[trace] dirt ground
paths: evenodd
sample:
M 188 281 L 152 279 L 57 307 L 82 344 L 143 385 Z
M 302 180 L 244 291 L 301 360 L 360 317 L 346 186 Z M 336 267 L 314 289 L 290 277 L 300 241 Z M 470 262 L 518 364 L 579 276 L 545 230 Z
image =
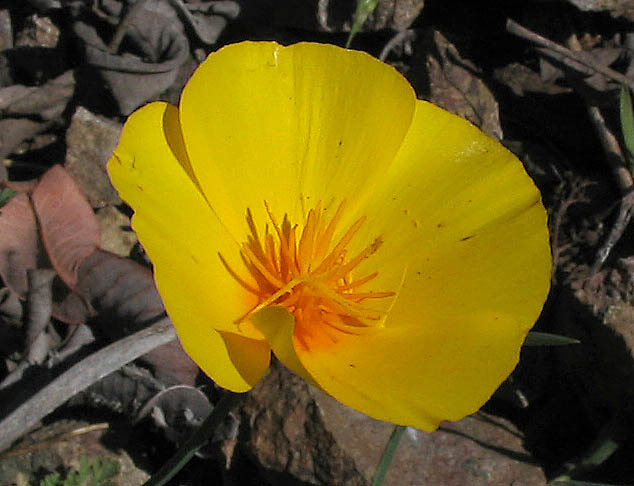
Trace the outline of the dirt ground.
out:
M 78 468 L 79 456 L 110 458 L 120 463 L 117 485 L 141 485 L 208 414 L 221 393 L 176 345 L 164 324 L 163 308 L 152 281 L 150 266 L 130 227 L 131 212 L 112 188 L 103 169 L 127 115 L 150 100 L 176 102 L 187 79 L 209 52 L 240 40 L 313 41 L 345 46 L 354 17 L 356 0 L 285 0 L 4 0 L 0 4 L 0 352 L 0 485 L 38 484 L 46 474 Z M 627 92 L 634 90 L 634 3 L 630 0 L 380 0 L 351 45 L 393 65 L 407 77 L 419 96 L 469 120 L 516 154 L 538 186 L 549 215 L 553 259 L 552 290 L 535 330 L 578 339 L 578 345 L 524 347 L 520 365 L 478 414 L 429 434 L 408 430 L 386 485 L 544 485 L 553 480 L 577 480 L 561 484 L 634 484 L 634 230 L 630 220 L 634 206 L 634 124 L 627 124 Z M 345 408 L 275 365 L 263 383 L 229 416 L 209 445 L 169 484 L 190 485 L 366 485 L 392 428 Z M 134 341 L 121 341 L 150 325 L 155 330 Z

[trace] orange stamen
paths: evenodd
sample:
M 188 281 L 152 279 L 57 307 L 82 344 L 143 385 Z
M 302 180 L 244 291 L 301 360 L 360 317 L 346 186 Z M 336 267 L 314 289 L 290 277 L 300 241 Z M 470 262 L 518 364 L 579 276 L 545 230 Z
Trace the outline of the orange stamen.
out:
M 251 211 L 247 210 L 248 235 L 241 247 L 240 255 L 252 282 L 242 277 L 230 267 L 225 258 L 219 254 L 222 264 L 233 278 L 246 290 L 257 297 L 257 304 L 234 322 L 238 324 L 260 310 L 272 305 L 282 305 L 293 314 L 305 335 L 297 338 L 306 345 L 312 332 L 319 330 L 333 342 L 338 340 L 333 333 L 360 334 L 376 326 L 381 322 L 383 313 L 363 304 L 367 300 L 385 299 L 395 296 L 393 291 L 363 291 L 362 287 L 377 277 L 378 271 L 361 277 L 353 278 L 353 274 L 360 264 L 379 250 L 384 240 L 379 237 L 353 258 L 347 259 L 348 247 L 366 220 L 365 216 L 358 219 L 348 228 L 333 246 L 332 242 L 345 208 L 345 202 L 340 203 L 329 222 L 325 217 L 321 202 L 308 212 L 303 229 L 291 224 L 286 214 L 280 225 L 274 216 L 269 205 L 265 202 L 265 207 L 272 230 L 265 229 L 264 236 L 260 237 Z

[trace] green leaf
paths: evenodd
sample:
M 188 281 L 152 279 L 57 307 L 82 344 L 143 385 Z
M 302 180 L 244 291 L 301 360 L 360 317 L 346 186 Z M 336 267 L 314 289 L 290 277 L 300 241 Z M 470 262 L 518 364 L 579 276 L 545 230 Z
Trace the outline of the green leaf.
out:
M 99 458 L 91 464 L 91 472 L 92 480 L 87 484 L 90 486 L 114 486 L 114 482 L 112 481 L 117 475 L 119 471 L 119 463 L 113 460 L 103 459 Z
M 628 158 L 630 162 L 630 171 L 633 171 L 631 166 L 634 161 L 634 112 L 630 90 L 627 86 L 623 85 L 621 88 L 620 97 L 620 115 L 622 135 L 628 154 Z
M 9 202 L 9 200 L 13 198 L 17 193 L 11 189 L 6 187 L 0 189 L 0 207 L 4 206 L 5 204 Z
M 117 461 L 105 458 L 98 458 L 91 462 L 84 456 L 79 457 L 79 470 L 67 472 L 65 479 L 58 473 L 49 474 L 40 481 L 39 486 L 115 486 L 113 479 L 119 474 L 119 464 Z
M 379 0 L 357 0 L 357 4 L 351 29 L 345 47 L 349 48 L 353 39 L 360 30 L 367 19 L 374 11 L 378 5 Z
M 63 486 L 63 482 L 59 473 L 51 473 L 44 477 L 40 482 L 40 486 Z
M 82 476 L 81 472 L 71 471 L 68 475 L 65 480 L 63 484 L 63 486 L 81 486 L 82 484 Z
M 553 479 L 550 484 L 558 486 L 562 484 L 567 484 L 571 486 L 606 486 L 599 483 L 589 483 L 572 479 L 574 477 L 585 475 L 602 465 L 620 448 L 621 444 L 627 441 L 631 438 L 631 433 L 629 429 L 630 421 L 629 416 L 625 413 L 617 413 L 608 423 L 602 426 L 596 438 L 588 449 L 576 462 L 566 464 L 566 471 Z M 606 485 L 609 486 L 620 486 L 618 485 Z
M 580 341 L 576 339 L 560 335 L 540 332 L 531 331 L 524 342 L 524 346 L 560 346 L 574 344 L 580 344 Z

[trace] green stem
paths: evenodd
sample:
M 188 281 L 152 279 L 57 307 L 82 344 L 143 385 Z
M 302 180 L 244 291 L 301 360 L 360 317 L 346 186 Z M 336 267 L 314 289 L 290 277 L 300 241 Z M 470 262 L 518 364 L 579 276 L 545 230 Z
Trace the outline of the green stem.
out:
M 178 450 L 143 486 L 163 486 L 175 476 L 190 460 L 201 447 L 205 445 L 214 432 L 228 413 L 235 405 L 243 395 L 230 392 L 225 392 L 210 414 L 201 425 L 193 434 Z
M 372 486 L 382 486 L 402 435 L 406 428 L 405 426 L 396 425 L 393 430 L 386 446 L 383 452 L 379 463 L 377 467 L 373 481 Z

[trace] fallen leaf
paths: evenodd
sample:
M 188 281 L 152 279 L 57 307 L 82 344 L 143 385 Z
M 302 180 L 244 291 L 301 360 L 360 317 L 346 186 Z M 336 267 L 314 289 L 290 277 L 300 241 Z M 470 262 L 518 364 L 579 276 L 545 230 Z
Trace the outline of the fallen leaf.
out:
M 77 282 L 74 293 L 56 307 L 57 313 L 86 319 L 89 315 L 97 313 L 100 329 L 114 339 L 138 331 L 165 315 L 165 310 L 154 284 L 152 272 L 129 258 L 122 258 L 111 253 L 98 249 L 85 259 L 79 269 Z M 198 374 L 198 368 L 184 352 L 176 341 L 165 345 L 145 355 L 142 359 L 152 367 L 157 377 L 164 383 L 194 385 Z
M 417 74 L 428 79 L 428 86 L 422 91 L 428 93 L 429 101 L 472 122 L 490 136 L 500 141 L 503 135 L 499 117 L 498 104 L 492 93 L 481 78 L 478 68 L 468 60 L 462 58 L 456 47 L 452 44 L 439 32 L 434 30 L 429 32 L 422 40 L 418 48 L 426 60 L 418 63 L 426 72 Z M 412 78 L 418 75 L 413 71 Z
M 514 62 L 506 66 L 499 68 L 494 71 L 494 78 L 511 89 L 516 96 L 524 96 L 528 93 L 539 93 L 555 95 L 572 92 L 571 88 L 558 85 L 555 79 L 545 79 L 538 73 L 523 64 Z
M 108 46 L 101 36 L 102 29 L 82 21 L 77 21 L 73 27 L 75 33 L 83 42 L 87 63 L 101 75 L 118 105 L 120 113 L 127 115 L 150 99 L 165 91 L 176 79 L 180 67 L 189 56 L 189 44 L 182 30 L 182 26 L 173 10 L 171 17 L 143 8 L 142 14 L 136 15 L 130 24 L 126 38 L 133 51 L 120 54 L 111 54 Z
M 27 195 L 22 193 L 16 195 L 4 206 L 0 210 L 0 273 L 5 285 L 22 297 L 26 295 L 28 288 L 27 271 L 37 267 L 38 257 L 40 250 L 38 243 L 37 225 L 34 213 Z
M 143 355 L 141 359 L 152 366 L 156 378 L 162 382 L 168 384 L 182 384 L 191 386 L 195 386 L 199 371 L 198 367 L 185 353 L 177 339 Z
M 187 25 L 196 36 L 198 41 L 211 45 L 215 44 L 218 38 L 228 23 L 228 19 L 233 19 L 237 17 L 240 12 L 240 8 L 238 4 L 232 1 L 221 1 L 205 3 L 194 5 L 190 3 L 185 4 L 182 0 L 172 0 L 171 5 L 178 13 L 180 17 Z
M 39 133 L 51 126 L 52 122 L 48 121 L 38 121 L 27 118 L 5 118 L 0 121 L 0 159 L 4 159 L 16 150 L 20 145 L 24 141 L 32 138 Z
M 75 82 L 73 71 L 68 71 L 63 74 L 41 86 L 31 87 L 16 85 L 0 89 L 0 110 L 3 114 L 16 117 L 35 116 L 44 120 L 51 120 L 59 117 L 64 111 L 68 103 L 74 94 Z
M 75 291 L 98 312 L 113 320 L 118 321 L 122 324 L 112 331 L 118 335 L 128 334 L 146 327 L 149 323 L 163 315 L 165 311 L 163 305 L 155 287 L 151 271 L 135 262 L 129 259 L 119 257 L 111 253 L 101 250 L 97 250 L 83 261 L 79 269 Z
M 214 409 L 207 396 L 200 390 L 191 386 L 183 385 L 177 385 L 160 391 L 148 400 L 138 414 L 137 420 L 142 420 L 151 416 L 156 426 L 163 429 L 168 439 L 177 444 L 182 444 Z M 219 441 L 227 438 L 222 427 L 218 427 L 214 434 L 213 440 Z
M 91 207 L 73 180 L 63 167 L 56 165 L 44 174 L 32 195 L 33 206 L 38 219 L 42 240 L 50 262 L 62 280 L 71 288 L 76 285 L 78 268 L 87 256 L 91 254 L 97 247 L 100 241 L 99 224 Z
M 536 49 L 543 57 L 540 61 L 540 68 L 553 79 L 565 78 L 568 84 L 584 97 L 589 104 L 596 106 L 613 106 L 617 99 L 620 87 L 618 83 L 575 59 L 569 58 L 547 48 L 538 48 Z M 579 58 L 607 68 L 617 61 L 625 53 L 623 48 L 597 48 L 587 51 L 575 50 L 574 52 Z

